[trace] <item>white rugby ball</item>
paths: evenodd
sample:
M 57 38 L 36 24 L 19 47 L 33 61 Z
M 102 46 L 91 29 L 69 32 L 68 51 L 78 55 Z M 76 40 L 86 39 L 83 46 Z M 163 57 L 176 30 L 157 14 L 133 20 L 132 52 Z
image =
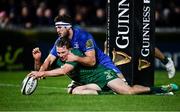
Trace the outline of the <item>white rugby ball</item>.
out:
M 38 80 L 37 79 L 33 79 L 33 77 L 26 76 L 22 83 L 21 92 L 23 95 L 31 95 L 35 90 L 37 86 L 38 82 Z

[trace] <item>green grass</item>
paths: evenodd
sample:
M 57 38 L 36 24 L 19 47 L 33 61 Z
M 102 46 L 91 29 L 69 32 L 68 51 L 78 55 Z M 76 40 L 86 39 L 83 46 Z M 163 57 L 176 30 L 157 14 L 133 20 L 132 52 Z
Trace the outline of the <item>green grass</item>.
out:
M 71 95 L 67 94 L 65 89 L 67 85 L 70 81 L 66 76 L 60 77 L 56 77 L 48 78 L 44 80 L 40 80 L 38 84 L 38 88 L 36 90 L 32 95 L 27 96 L 21 95 L 20 90 L 21 82 L 25 76 L 29 72 L 0 72 L 0 111 L 126 111 L 165 111 L 180 111 L 180 91 L 176 92 L 174 96 L 168 96 L 146 95 L 101 95 L 97 96 L 89 95 L 82 96 L 78 95 Z M 180 70 L 173 79 L 168 79 L 166 71 L 157 71 L 155 74 L 155 85 L 158 86 L 164 84 L 168 84 L 174 82 L 180 86 Z

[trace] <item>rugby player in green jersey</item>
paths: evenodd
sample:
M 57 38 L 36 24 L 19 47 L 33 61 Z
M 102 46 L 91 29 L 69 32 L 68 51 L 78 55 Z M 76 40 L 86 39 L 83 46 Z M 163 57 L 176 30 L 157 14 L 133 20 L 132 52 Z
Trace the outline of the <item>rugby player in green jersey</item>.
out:
M 114 71 L 99 64 L 96 65 L 92 67 L 83 66 L 82 64 L 75 62 L 70 62 L 66 61 L 68 53 L 70 52 L 77 56 L 82 56 L 83 58 L 83 54 L 77 49 L 71 48 L 70 45 L 69 40 L 66 39 L 68 38 L 62 38 L 61 40 L 57 41 L 56 46 L 56 48 L 59 58 L 57 62 L 58 68 L 52 70 L 44 71 L 32 71 L 29 75 L 35 78 L 47 77 L 58 76 L 67 75 L 73 80 L 79 83 L 80 85 L 73 88 L 71 92 L 73 94 L 97 94 L 102 91 L 108 90 L 112 90 L 114 92 L 118 94 L 129 94 L 150 93 L 167 93 L 171 91 L 177 90 L 178 86 L 174 84 L 171 84 L 167 86 L 159 87 L 147 87 L 139 85 L 130 86 L 125 83 L 122 79 L 118 78 L 118 77 Z M 41 54 L 40 50 L 37 48 L 33 50 L 33 56 L 35 60 L 37 66 L 39 66 L 41 55 L 39 54 Z

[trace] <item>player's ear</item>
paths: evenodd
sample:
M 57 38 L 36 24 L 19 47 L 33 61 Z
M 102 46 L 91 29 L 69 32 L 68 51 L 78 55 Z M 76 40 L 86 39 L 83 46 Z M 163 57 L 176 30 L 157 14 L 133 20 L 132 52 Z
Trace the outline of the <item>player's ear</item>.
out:
M 70 27 L 64 27 L 68 30 L 70 30 L 72 28 Z

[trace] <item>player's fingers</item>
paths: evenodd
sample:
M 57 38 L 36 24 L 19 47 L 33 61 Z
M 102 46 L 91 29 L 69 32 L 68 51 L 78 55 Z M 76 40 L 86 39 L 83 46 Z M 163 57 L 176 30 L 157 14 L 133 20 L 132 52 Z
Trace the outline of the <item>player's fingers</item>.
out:
M 36 75 L 32 73 L 31 72 L 30 77 L 33 77 L 34 80 L 36 77 Z
M 33 54 L 40 52 L 39 50 L 35 50 L 34 49 Z
M 38 75 L 36 73 L 38 72 L 31 72 L 31 75 L 30 76 L 34 78 L 32 79 L 38 79 Z
M 34 78 L 32 79 L 37 79 L 37 77 L 35 76 L 31 76 Z
M 43 77 L 39 77 L 38 80 L 44 79 L 43 78 Z
M 32 52 L 35 53 L 40 52 L 39 47 L 35 48 L 34 48 Z
M 39 47 L 35 47 L 37 48 L 34 48 L 34 50 L 39 50 Z
M 33 51 L 35 51 L 39 49 L 38 47 L 37 47 L 32 50 Z
M 37 75 L 34 75 L 38 72 L 36 71 L 31 71 L 31 73 L 27 74 L 31 77 L 35 77 Z
M 27 76 L 31 76 L 32 75 L 31 71 Z

